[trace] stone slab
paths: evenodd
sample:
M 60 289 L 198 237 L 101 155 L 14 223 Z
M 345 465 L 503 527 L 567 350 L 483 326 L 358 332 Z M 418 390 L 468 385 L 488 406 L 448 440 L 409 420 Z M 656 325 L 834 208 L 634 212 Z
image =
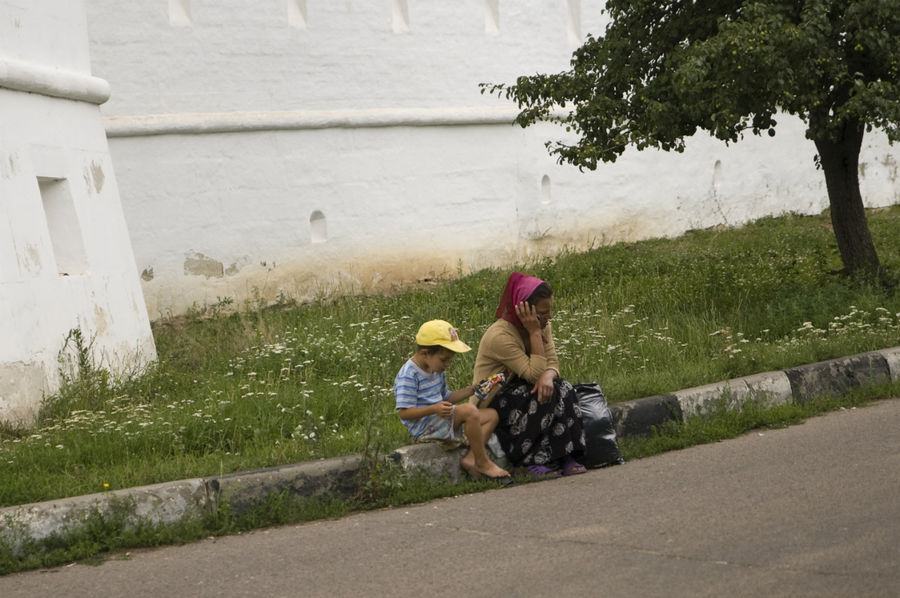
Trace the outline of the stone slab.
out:
M 718 405 L 723 404 L 730 409 L 739 405 L 741 401 L 749 392 L 746 385 L 736 383 L 731 380 L 676 391 L 672 393 L 681 408 L 682 421 L 694 416 L 706 414 Z
M 205 480 L 209 495 L 217 501 L 225 500 L 235 514 L 240 514 L 248 511 L 271 495 L 287 491 L 292 495 L 302 497 L 349 497 L 359 490 L 359 475 L 362 459 L 358 454 L 290 465 L 274 467 L 207 478 Z
M 420 471 L 437 477 L 446 476 L 455 482 L 459 481 L 461 473 L 459 462 L 468 449 L 460 447 L 452 450 L 446 450 L 437 443 L 422 443 L 400 447 L 391 453 L 391 459 L 405 471 Z
M 769 406 L 784 404 L 789 404 L 793 402 L 793 394 L 789 378 L 784 371 L 773 371 L 756 374 L 735 379 L 746 385 L 750 396 L 759 401 L 764 405 Z
M 890 373 L 891 381 L 896 382 L 900 381 L 900 347 L 895 347 L 893 348 L 877 351 L 886 361 Z
M 205 482 L 199 478 L 177 481 L 22 505 L 0 509 L 0 537 L 14 540 L 25 536 L 38 540 L 74 529 L 94 514 L 124 516 L 126 523 L 148 522 L 166 524 L 173 523 L 182 519 L 202 516 L 211 505 Z
M 721 405 L 728 409 L 739 409 L 750 400 L 768 406 L 793 402 L 793 396 L 789 378 L 784 372 L 775 371 L 762 373 L 682 390 L 672 393 L 680 405 L 683 419 L 708 413 L 712 408 Z
M 870 352 L 796 367 L 784 370 L 791 383 L 793 398 L 802 404 L 813 398 L 823 396 L 837 396 L 862 387 L 890 383 L 891 375 L 887 360 L 879 352 Z
M 674 395 L 658 395 L 609 405 L 614 422 L 617 437 L 632 435 L 650 435 L 655 427 L 662 425 L 668 421 L 680 421 L 682 417 L 681 408 Z

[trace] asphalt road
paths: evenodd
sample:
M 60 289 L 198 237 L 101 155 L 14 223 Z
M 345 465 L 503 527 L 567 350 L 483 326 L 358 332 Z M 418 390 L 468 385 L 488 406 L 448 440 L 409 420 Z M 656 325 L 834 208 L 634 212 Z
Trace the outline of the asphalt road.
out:
M 896 399 L 857 409 L 836 412 L 787 429 L 750 433 L 737 439 L 665 454 L 578 476 L 297 526 L 289 526 L 182 546 L 131 553 L 97 566 L 77 565 L 0 577 L 0 596 L 7 598 L 126 596 L 306 597 L 541 596 L 829 597 L 900 596 L 900 400 Z

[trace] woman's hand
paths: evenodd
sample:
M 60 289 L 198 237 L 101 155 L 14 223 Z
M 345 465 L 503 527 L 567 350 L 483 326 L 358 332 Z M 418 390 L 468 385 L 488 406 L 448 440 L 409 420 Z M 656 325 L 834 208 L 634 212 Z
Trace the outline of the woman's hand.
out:
M 516 314 L 523 326 L 529 334 L 540 333 L 542 326 L 542 324 L 535 307 L 524 301 L 515 305 Z
M 553 382 L 556 377 L 556 372 L 553 370 L 546 370 L 539 378 L 532 389 L 532 393 L 537 394 L 537 401 L 542 404 L 545 403 L 551 399 L 554 391 L 554 387 Z

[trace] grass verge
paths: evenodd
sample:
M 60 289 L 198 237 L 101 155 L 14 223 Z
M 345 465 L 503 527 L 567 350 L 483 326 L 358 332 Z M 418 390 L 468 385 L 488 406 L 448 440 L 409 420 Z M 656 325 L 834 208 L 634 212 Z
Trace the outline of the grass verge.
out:
M 239 534 L 247 531 L 278 525 L 293 525 L 310 521 L 335 518 L 377 508 L 394 507 L 485 490 L 496 486 L 487 482 L 463 481 L 455 484 L 448 479 L 405 473 L 386 463 L 376 474 L 367 478 L 371 482 L 358 497 L 351 499 L 298 498 L 287 491 L 269 496 L 250 511 L 236 516 L 227 503 L 220 503 L 216 512 L 201 519 L 184 521 L 170 525 L 129 524 L 124 510 L 110 515 L 92 514 L 80 525 L 63 533 L 38 541 L 9 534 L 0 537 L 0 575 L 75 562 L 95 564 L 114 558 L 129 558 L 134 550 L 172 544 L 182 544 L 216 536 Z M 620 447 L 626 462 L 692 446 L 734 438 L 750 431 L 783 428 L 834 410 L 862 407 L 874 400 L 900 396 L 900 383 L 856 389 L 846 396 L 816 398 L 803 405 L 793 404 L 765 407 L 748 402 L 739 410 L 726 410 L 724 402 L 705 415 L 693 417 L 684 423 L 669 423 L 645 437 L 620 438 Z M 518 478 L 518 483 L 529 483 L 528 479 Z

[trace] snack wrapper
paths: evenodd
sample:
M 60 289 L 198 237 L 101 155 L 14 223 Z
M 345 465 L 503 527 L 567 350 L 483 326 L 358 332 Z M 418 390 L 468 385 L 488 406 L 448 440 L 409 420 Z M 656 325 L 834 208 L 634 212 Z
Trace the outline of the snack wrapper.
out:
M 492 391 L 499 388 L 507 379 L 506 375 L 502 371 L 484 379 L 474 386 L 474 401 L 478 407 L 488 406 L 485 404 L 492 395 Z

